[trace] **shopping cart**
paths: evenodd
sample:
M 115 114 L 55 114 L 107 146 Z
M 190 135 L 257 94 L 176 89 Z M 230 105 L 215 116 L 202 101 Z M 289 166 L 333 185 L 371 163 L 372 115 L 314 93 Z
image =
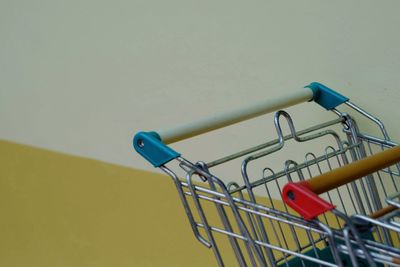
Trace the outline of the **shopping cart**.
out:
M 195 237 L 203 244 L 212 250 L 219 266 L 232 265 L 232 259 L 240 266 L 400 266 L 400 205 L 399 201 L 400 149 L 389 137 L 382 122 L 341 95 L 319 83 L 313 83 L 305 88 L 286 96 L 169 130 L 156 132 L 138 132 L 132 141 L 136 151 L 153 165 L 172 177 Z M 258 116 L 275 111 L 274 124 L 277 134 L 275 139 L 207 163 L 200 161 L 193 163 L 166 145 Z M 333 113 L 335 118 L 302 130 L 297 130 L 290 115 L 281 109 L 312 100 Z M 212 168 L 239 161 L 243 183 L 228 182 L 213 175 Z M 361 132 L 352 114 L 367 120 L 378 128 L 379 137 Z M 289 147 L 302 144 L 302 158 L 295 158 Z M 351 112 L 344 113 L 336 108 L 341 104 Z M 285 161 L 276 163 L 283 153 Z M 284 134 L 283 121 L 289 134 Z

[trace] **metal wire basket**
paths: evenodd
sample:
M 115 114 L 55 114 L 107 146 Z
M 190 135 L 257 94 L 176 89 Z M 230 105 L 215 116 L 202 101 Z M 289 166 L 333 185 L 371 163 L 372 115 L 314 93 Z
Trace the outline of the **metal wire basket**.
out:
M 354 104 L 349 99 L 318 83 L 313 83 L 306 88 L 293 94 L 166 131 L 136 133 L 133 142 L 136 151 L 156 167 L 172 177 L 195 237 L 203 244 L 212 250 L 219 266 L 223 266 L 233 258 L 241 266 L 400 266 L 399 180 L 400 170 L 400 149 L 395 142 L 390 140 L 384 126 L 378 119 Z M 193 163 L 166 145 L 181 140 L 277 110 L 273 123 L 277 133 L 276 139 L 244 150 L 207 163 L 200 161 Z M 290 115 L 280 109 L 309 100 L 313 100 L 336 115 L 335 119 L 298 131 Z M 212 174 L 212 168 L 223 165 L 241 158 L 241 175 L 244 183 L 226 182 Z M 376 125 L 382 135 L 378 137 L 360 132 L 356 122 L 352 116 L 337 109 L 342 103 L 356 114 L 361 114 Z M 304 148 L 303 159 L 293 158 L 289 147 L 302 143 Z M 265 164 L 276 159 L 278 154 L 287 155 L 282 163 Z M 231 253 L 222 253 L 221 245 L 230 244 Z M 288 134 L 283 133 L 283 120 L 289 130 Z

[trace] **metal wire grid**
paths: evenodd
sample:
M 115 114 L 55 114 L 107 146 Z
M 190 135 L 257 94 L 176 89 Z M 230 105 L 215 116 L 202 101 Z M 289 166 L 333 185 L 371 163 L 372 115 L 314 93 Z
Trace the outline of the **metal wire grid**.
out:
M 286 182 L 307 179 L 370 154 L 374 154 L 377 150 L 395 145 L 392 142 L 360 134 L 352 121 L 344 126 L 348 141 L 341 140 L 336 132 L 329 130 L 320 131 L 321 129 L 340 122 L 344 122 L 345 118 L 313 127 L 304 131 L 296 132 L 290 117 L 286 112 L 277 112 L 275 120 L 278 132 L 278 139 L 207 164 L 200 162 L 193 164 L 183 158 L 179 158 L 180 166 L 187 174 L 185 181 L 178 178 L 175 173 L 165 166 L 162 169 L 173 177 L 195 235 L 205 245 L 212 248 L 220 266 L 225 265 L 214 236 L 216 232 L 227 237 L 236 259 L 241 266 L 277 265 L 286 266 L 293 265 L 293 258 L 296 257 L 298 266 L 311 266 L 310 263 L 327 266 L 341 266 L 335 260 L 339 251 L 345 254 L 353 254 L 360 258 L 365 256 L 354 239 L 347 237 L 343 230 L 344 220 L 335 214 L 326 214 L 319 217 L 318 221 L 308 222 L 298 217 L 285 205 L 273 200 L 271 191 L 281 192 L 281 188 Z M 366 177 L 350 185 L 346 185 L 326 193 L 323 197 L 336 205 L 338 210 L 349 216 L 356 214 L 365 215 L 377 210 L 385 204 L 384 200 L 391 194 L 398 191 L 399 186 L 395 178 L 399 176 L 399 167 L 395 166 L 378 172 L 372 176 Z M 292 160 L 286 160 L 284 169 L 277 172 L 268 167 L 264 168 L 262 178 L 250 183 L 247 173 L 247 165 L 250 161 L 267 156 L 281 149 L 284 145 L 285 140 L 292 139 L 303 143 L 327 135 L 332 138 L 334 145 L 328 145 L 322 154 L 306 153 L 304 162 L 298 163 Z M 374 261 L 389 264 L 383 255 L 398 255 L 399 251 L 390 246 L 399 241 L 399 234 L 373 221 L 375 241 L 367 240 L 366 245 L 373 255 Z M 243 161 L 242 170 L 245 186 L 231 183 L 226 186 L 223 182 L 209 172 L 208 168 L 248 154 L 252 154 Z M 282 115 L 287 119 L 292 134 L 285 136 L 279 130 L 279 119 Z M 213 203 L 220 219 L 220 223 L 208 221 L 210 209 L 205 202 Z M 265 191 L 263 200 L 255 197 L 254 190 L 263 187 Z M 196 185 L 196 177 L 208 182 L 208 187 Z M 334 248 L 331 253 L 333 259 L 326 260 L 326 248 Z M 198 210 L 195 214 L 191 210 Z

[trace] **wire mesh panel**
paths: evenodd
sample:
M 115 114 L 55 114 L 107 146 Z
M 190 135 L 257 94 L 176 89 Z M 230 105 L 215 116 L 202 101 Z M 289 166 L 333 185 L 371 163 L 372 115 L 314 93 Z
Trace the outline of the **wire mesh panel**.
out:
M 400 220 L 399 199 L 400 151 L 395 142 L 391 141 L 382 123 L 376 118 L 342 97 L 339 103 L 345 103 L 350 109 L 373 122 L 381 133 L 381 137 L 361 133 L 353 117 L 336 109 L 336 105 L 330 108 L 337 115 L 337 119 L 317 124 L 302 130 L 297 130 L 290 115 L 282 110 L 275 113 L 273 124 L 278 138 L 207 163 L 200 161 L 193 163 L 168 148 L 163 148 L 159 153 L 168 158 L 165 163 L 151 162 L 172 177 L 194 234 L 197 240 L 212 250 L 219 266 L 231 266 L 235 263 L 240 266 L 400 266 Z M 224 166 L 233 161 L 240 162 L 242 182 L 229 182 L 229 177 L 219 178 L 213 175 L 213 168 Z M 332 186 L 325 185 L 325 178 L 348 170 L 355 170 L 354 174 L 343 174 L 351 178 Z M 325 190 L 317 190 L 312 186 L 317 181 Z M 369 172 L 369 165 L 377 166 Z M 185 135 L 180 128 L 179 137 Z M 328 183 L 337 177 L 330 177 Z

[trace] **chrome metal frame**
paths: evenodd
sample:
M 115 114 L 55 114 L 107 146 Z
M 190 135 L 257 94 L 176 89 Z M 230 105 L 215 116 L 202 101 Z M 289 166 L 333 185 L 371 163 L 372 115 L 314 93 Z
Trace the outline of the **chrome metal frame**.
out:
M 182 157 L 159 168 L 172 177 L 195 237 L 204 245 L 212 250 L 219 266 L 225 266 L 224 256 L 219 248 L 220 236 L 225 236 L 232 247 L 232 252 L 239 266 L 309 266 L 313 263 L 317 266 L 344 266 L 343 257 L 347 256 L 352 266 L 358 266 L 362 263 L 366 263 L 370 266 L 398 266 L 395 259 L 400 259 L 400 212 L 397 210 L 378 219 L 372 219 L 367 216 L 387 205 L 399 206 L 400 164 L 386 168 L 352 183 L 335 189 L 321 196 L 337 206 L 331 214 L 324 214 L 311 221 L 306 221 L 285 205 L 275 201 L 275 196 L 280 194 L 282 186 L 287 182 L 304 180 L 396 145 L 389 137 L 382 122 L 362 109 L 350 102 L 346 102 L 349 108 L 367 118 L 377 125 L 382 133 L 382 138 L 361 133 L 354 118 L 348 114 L 335 109 L 333 111 L 339 118 L 322 123 L 301 131 L 297 131 L 290 115 L 284 111 L 279 111 L 275 114 L 274 123 L 278 138 L 262 144 L 207 163 L 201 162 L 193 163 Z M 266 162 L 277 153 L 283 150 L 292 142 L 307 144 L 316 141 L 326 142 L 329 138 L 329 142 L 322 153 L 304 152 L 304 162 L 298 162 L 289 158 L 277 172 L 270 166 L 265 166 L 261 169 L 259 178 L 249 175 L 249 169 L 254 167 L 259 160 Z M 242 158 L 241 171 L 244 184 L 226 183 L 212 174 L 211 168 Z M 282 117 L 286 120 L 290 133 L 285 135 L 282 129 Z M 175 168 L 183 170 L 185 178 L 179 178 Z M 363 225 L 368 225 L 367 230 L 360 230 L 359 222 Z M 220 221 L 215 221 L 210 214 L 216 214 Z M 341 126 L 342 132 L 337 131 L 337 126 Z

